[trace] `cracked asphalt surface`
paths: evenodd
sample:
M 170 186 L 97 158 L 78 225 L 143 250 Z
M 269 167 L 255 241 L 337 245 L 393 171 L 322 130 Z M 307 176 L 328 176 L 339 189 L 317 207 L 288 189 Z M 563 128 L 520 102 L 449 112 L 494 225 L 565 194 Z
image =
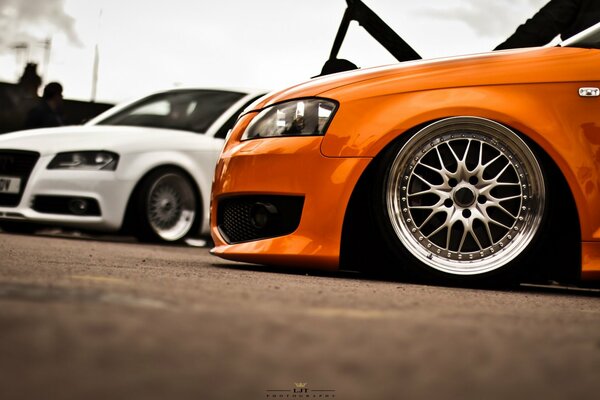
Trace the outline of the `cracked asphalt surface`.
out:
M 429 286 L 371 279 L 352 273 L 319 274 L 313 271 L 285 271 L 223 261 L 210 255 L 207 248 L 147 245 L 113 239 L 0 234 L 0 399 L 225 399 L 310 398 L 361 399 L 594 399 L 600 390 L 600 289 L 522 287 L 509 291 L 481 290 Z

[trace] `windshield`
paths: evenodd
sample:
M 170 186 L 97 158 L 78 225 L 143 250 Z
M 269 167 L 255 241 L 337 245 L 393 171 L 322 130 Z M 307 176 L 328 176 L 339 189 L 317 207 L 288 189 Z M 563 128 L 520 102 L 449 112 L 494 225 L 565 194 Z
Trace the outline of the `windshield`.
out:
M 213 90 L 181 90 L 157 94 L 149 96 L 102 120 L 97 122 L 98 125 L 120 125 L 164 128 L 191 131 L 199 133 L 205 133 L 218 117 L 245 95 L 243 93 Z
M 598 23 L 564 41 L 560 45 L 563 47 L 572 47 L 589 48 L 593 48 L 600 49 L 600 23 Z

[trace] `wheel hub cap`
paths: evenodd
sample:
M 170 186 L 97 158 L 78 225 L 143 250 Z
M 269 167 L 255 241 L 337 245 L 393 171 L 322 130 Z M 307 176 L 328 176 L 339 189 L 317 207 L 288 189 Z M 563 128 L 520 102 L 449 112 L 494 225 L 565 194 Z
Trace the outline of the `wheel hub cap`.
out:
M 177 205 L 179 201 L 176 197 L 174 193 L 171 192 L 173 188 L 163 187 L 156 193 L 154 212 L 155 221 L 159 226 L 167 227 L 175 223 L 178 216 L 178 209 L 181 208 Z
M 461 207 L 465 208 L 469 207 L 474 204 L 476 198 L 473 190 L 467 187 L 462 187 L 455 192 L 453 197 L 456 204 Z

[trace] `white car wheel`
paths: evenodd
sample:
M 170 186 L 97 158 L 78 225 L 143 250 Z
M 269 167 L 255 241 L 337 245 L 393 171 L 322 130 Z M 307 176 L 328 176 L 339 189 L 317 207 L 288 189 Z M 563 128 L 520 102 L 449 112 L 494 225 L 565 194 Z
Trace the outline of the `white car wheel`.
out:
M 136 227 L 138 236 L 144 241 L 154 241 L 175 242 L 191 234 L 198 225 L 197 197 L 192 183 L 189 178 L 176 169 L 164 169 L 152 173 L 145 178 L 138 194 L 138 204 L 142 206 L 138 211 L 138 220 L 140 224 Z

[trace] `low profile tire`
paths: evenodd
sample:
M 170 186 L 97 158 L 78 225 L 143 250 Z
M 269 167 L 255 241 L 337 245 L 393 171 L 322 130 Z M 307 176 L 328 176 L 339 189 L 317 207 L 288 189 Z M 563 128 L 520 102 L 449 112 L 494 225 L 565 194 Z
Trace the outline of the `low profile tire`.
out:
M 177 169 L 169 168 L 155 171 L 144 178 L 136 194 L 134 200 L 137 207 L 133 210 L 136 223 L 133 228 L 136 236 L 141 240 L 147 242 L 176 242 L 195 232 L 199 224 L 198 209 L 199 203 L 194 186 L 190 179 Z
M 376 172 L 374 208 L 376 222 L 397 262 L 412 276 L 451 283 L 464 282 L 487 283 L 512 281 L 527 268 L 526 260 L 540 241 L 546 220 L 546 201 L 547 191 L 542 170 L 533 151 L 519 136 L 506 127 L 491 120 L 472 117 L 453 117 L 430 124 L 407 138 L 402 138 L 387 149 L 380 161 Z

